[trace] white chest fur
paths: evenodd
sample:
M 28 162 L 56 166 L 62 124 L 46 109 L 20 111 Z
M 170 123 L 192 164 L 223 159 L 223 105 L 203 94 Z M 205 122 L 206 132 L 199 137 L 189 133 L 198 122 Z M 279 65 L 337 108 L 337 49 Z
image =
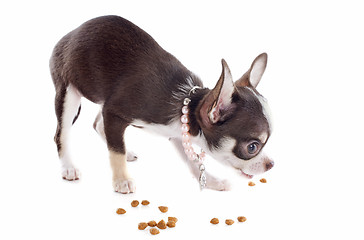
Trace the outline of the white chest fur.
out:
M 130 124 L 136 127 L 140 127 L 147 131 L 169 138 L 180 138 L 181 134 L 181 125 L 180 121 L 177 119 L 166 125 L 162 124 L 159 124 L 147 123 L 141 120 L 135 120 Z
M 160 124 L 152 124 L 144 122 L 145 121 L 137 120 L 134 121 L 130 124 L 136 127 L 141 127 L 145 130 L 154 134 L 156 134 L 169 138 L 180 139 L 182 145 L 182 132 L 181 127 L 182 125 L 179 119 L 176 119 L 166 125 Z M 204 137 L 202 133 L 202 135 L 192 136 L 191 137 L 191 141 L 194 145 L 195 144 L 208 152 L 208 148 Z

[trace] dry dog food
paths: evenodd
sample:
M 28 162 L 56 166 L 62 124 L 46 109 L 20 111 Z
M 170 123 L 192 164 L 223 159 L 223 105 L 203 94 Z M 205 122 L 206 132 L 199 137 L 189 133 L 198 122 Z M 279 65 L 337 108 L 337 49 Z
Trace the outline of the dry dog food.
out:
M 242 216 L 240 216 L 237 218 L 239 222 L 245 222 L 247 220 L 246 217 Z
M 152 228 L 151 227 L 150 232 L 152 235 L 156 235 L 160 233 L 158 229 L 154 228 Z
M 161 212 L 166 213 L 168 211 L 168 207 L 164 206 L 160 206 L 158 207 Z
M 148 226 L 153 227 L 157 226 L 157 225 L 156 221 L 153 220 L 148 222 Z
M 139 201 L 137 200 L 133 200 L 131 203 L 132 208 L 133 207 L 137 207 L 139 205 Z
M 231 225 L 235 222 L 231 219 L 226 219 L 225 222 L 227 225 Z
M 267 183 L 267 180 L 265 178 L 261 178 L 260 181 L 262 183 Z
M 177 224 L 173 221 L 168 221 L 166 225 L 170 228 L 174 228 L 176 225 Z
M 168 219 L 167 224 L 163 219 L 157 223 L 156 221 L 152 220 L 148 222 L 140 222 L 138 225 L 138 229 L 141 230 L 149 230 L 150 234 L 155 235 L 159 234 L 160 233 L 160 229 L 173 228 L 175 227 L 178 220 L 176 217 L 168 217 Z M 159 206 L 158 208 L 160 212 L 164 213 L 168 212 L 168 207 L 166 206 Z M 133 200 L 131 203 L 131 207 L 135 208 L 136 207 L 140 204 L 138 200 Z M 117 214 L 125 214 L 126 210 L 122 208 L 118 208 L 116 211 Z M 151 203 L 147 200 L 142 200 L 141 203 L 143 206 L 147 206 Z M 147 228 L 150 227 L 150 229 Z
M 168 217 L 168 222 L 175 222 L 175 223 L 179 220 L 175 217 Z
M 164 220 L 160 220 L 162 221 L 158 222 L 157 227 L 160 229 L 166 229 L 166 224 Z
M 124 214 L 127 212 L 122 208 L 118 208 L 116 212 L 118 214 Z
M 210 223 L 214 224 L 218 224 L 219 223 L 219 219 L 217 218 L 212 218 L 210 222 Z
M 251 181 L 247 184 L 250 186 L 255 186 L 255 183 Z
M 139 230 L 143 230 L 149 225 L 147 223 L 143 222 L 142 222 L 138 224 L 138 228 Z

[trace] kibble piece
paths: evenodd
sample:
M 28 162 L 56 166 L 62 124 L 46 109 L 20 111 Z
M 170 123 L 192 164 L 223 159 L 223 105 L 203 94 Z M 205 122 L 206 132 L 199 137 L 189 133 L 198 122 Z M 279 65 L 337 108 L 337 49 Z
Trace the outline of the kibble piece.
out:
M 166 213 L 168 211 L 168 207 L 164 206 L 160 206 L 158 207 L 161 212 Z
M 175 217 L 168 217 L 168 221 L 171 222 L 175 222 L 175 223 L 179 220 Z
M 263 183 L 267 183 L 267 180 L 264 178 L 263 178 L 259 180 L 261 181 L 259 182 Z
M 116 212 L 118 214 L 124 214 L 127 212 L 122 208 L 118 208 Z
M 143 230 L 149 225 L 147 223 L 143 222 L 142 222 L 138 224 L 138 228 L 139 230 Z
M 151 203 L 147 200 L 144 200 L 140 203 L 145 206 L 146 206 L 150 204 Z
M 231 225 L 235 222 L 231 219 L 226 219 L 225 222 L 227 225 Z
M 148 222 L 148 226 L 153 227 L 157 226 L 157 225 L 156 221 L 153 220 Z
M 137 207 L 139 205 L 139 201 L 137 200 L 133 200 L 131 203 L 132 208 L 133 207 Z
M 158 222 L 157 227 L 160 229 L 166 229 L 166 224 L 164 220 L 160 220 L 162 221 Z
M 151 227 L 150 232 L 152 235 L 156 235 L 160 233 L 158 229 L 154 228 L 152 228 Z
M 247 220 L 246 217 L 242 216 L 240 216 L 237 218 L 239 222 L 245 222 Z
M 166 225 L 170 228 L 174 228 L 176 225 L 177 224 L 173 221 L 168 221 Z
M 210 222 L 210 223 L 214 224 L 218 224 L 219 223 L 219 219 L 217 218 L 212 218 Z
M 255 186 L 255 183 L 250 181 L 248 184 L 250 186 Z

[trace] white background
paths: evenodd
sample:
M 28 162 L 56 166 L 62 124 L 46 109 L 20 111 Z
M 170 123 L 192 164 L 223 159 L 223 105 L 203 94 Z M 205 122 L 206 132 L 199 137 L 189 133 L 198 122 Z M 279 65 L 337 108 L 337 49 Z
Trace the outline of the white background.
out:
M 184 239 L 190 237 L 208 239 L 234 238 L 255 239 L 363 239 L 363 148 L 363 68 L 364 64 L 363 5 L 356 1 L 255 1 L 182 1 L 177 3 L 170 1 L 73 1 L 10 1 L 2 4 L 0 11 L 0 82 L 0 102 L 1 108 L 0 239 L 137 239 L 152 238 L 148 232 L 136 230 L 138 222 L 175 216 L 179 218 L 176 228 L 162 231 L 157 239 Z M 56 120 L 53 107 L 54 90 L 48 68 L 48 62 L 53 47 L 61 37 L 90 18 L 114 13 L 127 18 L 151 34 L 163 48 L 175 55 L 183 64 L 200 76 L 208 87 L 213 87 L 220 75 L 222 58 L 226 59 L 236 80 L 246 71 L 255 57 L 262 52 L 267 52 L 269 57 L 267 70 L 258 89 L 269 100 L 274 117 L 275 128 L 266 150 L 275 161 L 277 166 L 263 176 L 269 181 L 265 184 L 259 183 L 260 176 L 254 177 L 255 187 L 247 187 L 247 180 L 207 158 L 207 169 L 233 183 L 233 189 L 228 192 L 202 191 L 167 140 L 136 129 L 128 129 L 126 145 L 139 154 L 139 161 L 128 164 L 137 184 L 137 193 L 129 195 L 113 193 L 106 146 L 91 127 L 99 108 L 84 99 L 80 117 L 74 128 L 72 144 L 75 161 L 82 174 L 82 179 L 76 183 L 63 181 L 60 174 L 60 167 L 53 138 L 56 126 Z M 147 199 L 152 203 L 148 208 L 130 209 L 130 201 Z M 223 223 L 226 218 L 235 218 L 240 215 L 246 216 L 248 222 L 227 226 Z M 158 213 L 158 205 L 167 205 L 170 209 L 168 214 Z M 116 216 L 115 211 L 119 206 L 128 210 L 125 216 Z M 213 227 L 209 222 L 212 217 L 218 217 L 222 223 Z

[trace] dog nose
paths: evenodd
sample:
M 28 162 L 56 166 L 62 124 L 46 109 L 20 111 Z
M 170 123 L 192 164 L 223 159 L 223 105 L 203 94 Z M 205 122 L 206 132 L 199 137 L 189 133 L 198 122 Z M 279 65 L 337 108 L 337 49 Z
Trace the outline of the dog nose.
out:
M 273 168 L 274 164 L 274 161 L 271 161 L 265 164 L 267 165 L 264 167 L 266 167 L 266 171 L 271 170 L 269 169 Z

